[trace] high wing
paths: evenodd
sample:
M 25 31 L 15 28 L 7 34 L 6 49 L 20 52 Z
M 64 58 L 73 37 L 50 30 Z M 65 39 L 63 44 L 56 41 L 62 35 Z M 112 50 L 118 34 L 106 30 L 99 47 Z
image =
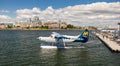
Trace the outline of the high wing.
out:
M 52 32 L 52 35 L 59 36 L 60 34 L 56 32 Z

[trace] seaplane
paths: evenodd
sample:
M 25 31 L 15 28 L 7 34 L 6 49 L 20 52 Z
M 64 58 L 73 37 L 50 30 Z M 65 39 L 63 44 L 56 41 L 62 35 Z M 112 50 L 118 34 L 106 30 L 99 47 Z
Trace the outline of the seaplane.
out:
M 41 41 L 48 42 L 50 43 L 48 44 L 43 44 L 45 43 L 40 44 L 40 47 L 43 48 L 74 48 L 72 47 L 67 47 L 65 43 L 72 42 L 77 42 L 86 43 L 88 41 L 89 37 L 89 31 L 90 30 L 86 29 L 81 33 L 83 34 L 75 36 L 66 35 L 62 35 L 56 32 L 52 32 L 52 34 L 48 37 L 43 37 L 41 36 L 37 38 Z

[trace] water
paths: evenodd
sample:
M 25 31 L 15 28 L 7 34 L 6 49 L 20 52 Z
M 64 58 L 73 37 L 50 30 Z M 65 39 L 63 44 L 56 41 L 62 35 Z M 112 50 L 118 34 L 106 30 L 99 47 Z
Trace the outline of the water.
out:
M 42 49 L 41 50 L 40 45 L 42 42 L 37 39 L 37 37 L 42 36 L 48 36 L 54 31 L 54 32 L 58 32 L 62 34 L 76 35 L 80 33 L 81 33 L 81 31 L 75 30 L 67 30 L 69 31 L 61 30 L 63 31 L 52 30 L 47 31 L 41 30 L 36 31 L 22 30 L 24 31 L 18 30 L 10 30 L 6 31 L 2 30 L 0 32 L 0 66 L 120 66 L 120 53 L 112 53 L 104 44 L 93 35 L 90 36 L 92 36 L 88 43 L 85 44 L 85 45 L 81 43 L 69 43 L 72 45 L 82 45 L 86 48 L 67 49 Z

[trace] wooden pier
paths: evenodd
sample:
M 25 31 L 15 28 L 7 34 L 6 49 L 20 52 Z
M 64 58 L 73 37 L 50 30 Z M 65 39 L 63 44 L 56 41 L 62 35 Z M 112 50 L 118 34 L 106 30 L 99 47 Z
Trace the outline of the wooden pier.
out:
M 116 52 L 120 52 L 120 44 L 110 39 L 109 38 L 98 33 L 96 33 L 96 36 L 108 47 L 111 51 Z

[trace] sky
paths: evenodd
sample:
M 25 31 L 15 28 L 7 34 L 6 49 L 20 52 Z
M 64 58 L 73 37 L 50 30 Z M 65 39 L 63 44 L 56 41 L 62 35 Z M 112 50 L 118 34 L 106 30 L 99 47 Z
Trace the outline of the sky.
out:
M 116 27 L 117 23 L 120 22 L 120 0 L 0 0 L 0 22 L 10 22 L 23 21 L 23 22 L 30 18 L 32 18 L 36 16 L 38 16 L 42 22 L 53 21 L 57 21 L 59 20 L 64 21 L 77 26 L 101 26 L 105 27 L 107 26 Z

